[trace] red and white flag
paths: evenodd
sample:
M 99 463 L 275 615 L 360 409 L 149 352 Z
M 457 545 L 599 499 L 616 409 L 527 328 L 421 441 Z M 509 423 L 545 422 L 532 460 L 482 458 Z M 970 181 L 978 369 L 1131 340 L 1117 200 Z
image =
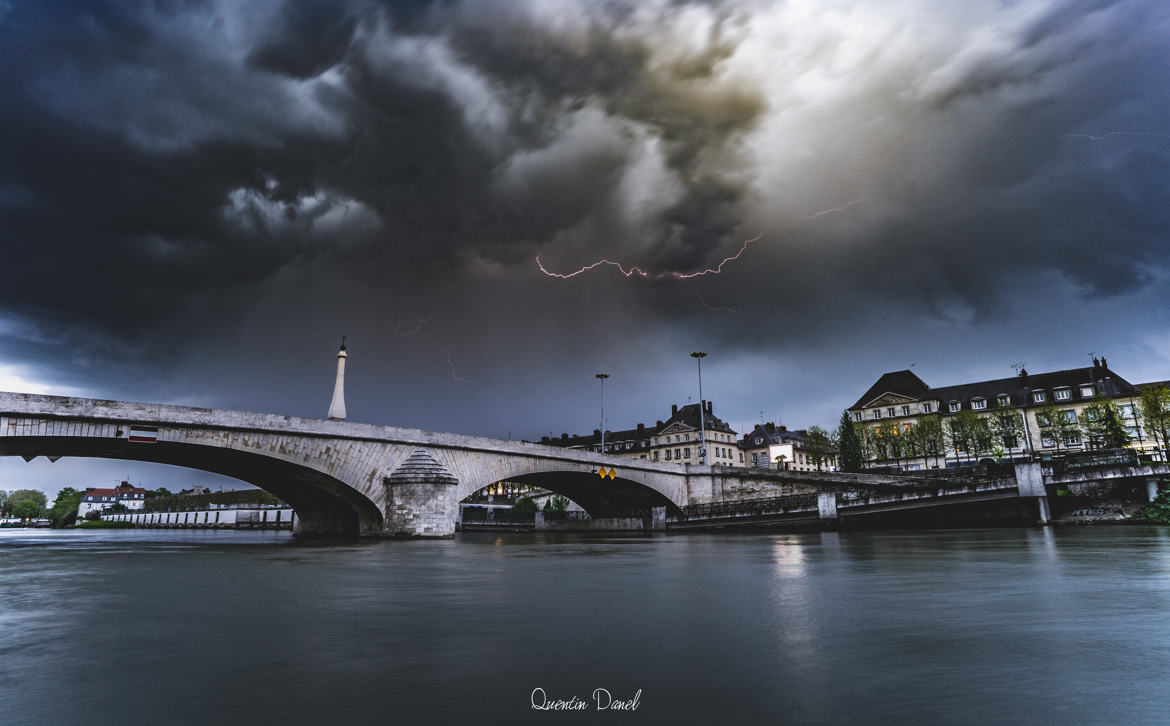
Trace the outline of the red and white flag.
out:
M 130 442 L 149 443 L 153 443 L 157 442 L 158 432 L 158 427 L 151 427 L 132 425 L 129 429 L 128 439 Z

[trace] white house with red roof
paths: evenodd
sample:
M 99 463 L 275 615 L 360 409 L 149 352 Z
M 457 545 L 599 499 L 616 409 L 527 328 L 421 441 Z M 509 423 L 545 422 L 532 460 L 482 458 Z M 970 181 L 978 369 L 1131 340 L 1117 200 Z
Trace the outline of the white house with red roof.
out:
M 83 519 L 89 512 L 107 510 L 116 504 L 120 504 L 129 510 L 143 510 L 145 502 L 145 489 L 132 486 L 124 480 L 117 488 L 86 488 L 79 505 L 77 519 Z

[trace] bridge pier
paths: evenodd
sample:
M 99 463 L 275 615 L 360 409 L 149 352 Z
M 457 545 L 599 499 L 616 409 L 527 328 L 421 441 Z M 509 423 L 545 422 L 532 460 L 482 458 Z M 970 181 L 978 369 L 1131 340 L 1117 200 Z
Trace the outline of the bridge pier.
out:
M 386 491 L 385 534 L 396 537 L 454 537 L 459 506 L 456 494 L 458 480 L 424 450 L 416 451 L 384 481 Z
M 1047 524 L 1051 518 L 1051 513 L 1045 485 L 1042 464 L 1038 461 L 1015 464 L 1015 477 L 1020 497 L 1036 497 L 1038 510 L 1038 524 Z
M 821 519 L 838 519 L 837 502 L 837 491 L 821 491 L 817 493 L 818 514 Z

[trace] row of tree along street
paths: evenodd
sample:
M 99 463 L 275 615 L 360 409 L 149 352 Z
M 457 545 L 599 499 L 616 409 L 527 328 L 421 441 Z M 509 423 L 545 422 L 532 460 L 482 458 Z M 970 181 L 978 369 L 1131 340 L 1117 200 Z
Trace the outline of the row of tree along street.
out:
M 876 461 L 897 464 L 900 460 L 924 458 L 938 464 L 951 452 L 971 463 L 987 456 L 999 460 L 1022 444 L 1029 449 L 1021 410 L 1009 405 L 997 405 L 982 415 L 966 409 L 945 417 L 939 414 L 921 416 L 908 430 L 895 422 L 877 425 L 853 422 L 848 411 L 843 412 L 839 427 L 829 438 L 828 446 L 839 451 L 841 470 L 859 472 Z M 1079 421 L 1072 409 L 1063 409 L 1050 402 L 1035 409 L 1040 436 L 1047 447 L 1059 454 L 1067 450 L 1070 442 L 1082 441 L 1087 450 L 1122 448 L 1137 440 L 1153 442 L 1164 460 L 1170 445 L 1170 388 L 1157 387 L 1143 390 L 1131 417 L 1124 417 L 1112 399 L 1096 398 L 1083 409 Z

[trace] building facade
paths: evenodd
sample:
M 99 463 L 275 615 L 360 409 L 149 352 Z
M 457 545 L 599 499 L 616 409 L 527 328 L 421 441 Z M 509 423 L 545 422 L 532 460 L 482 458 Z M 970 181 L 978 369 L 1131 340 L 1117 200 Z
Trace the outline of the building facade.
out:
M 1152 452 L 1156 446 L 1141 428 L 1138 412 L 1139 386 L 1135 386 L 1110 369 L 1105 358 L 1094 359 L 1092 366 L 1037 374 L 1022 369 L 1013 377 L 933 388 L 908 369 L 884 374 L 847 411 L 870 443 L 870 462 L 887 463 L 910 469 L 964 465 L 992 455 L 1001 460 L 1023 459 L 1032 455 L 1084 450 L 1093 446 L 1084 436 L 1085 412 L 1094 401 L 1109 400 L 1116 406 L 1133 448 Z M 990 445 L 973 452 L 974 445 L 958 446 L 948 432 L 956 419 L 968 420 L 986 419 L 994 435 Z M 939 447 L 921 442 L 914 428 L 928 421 L 941 427 L 944 445 Z M 1062 424 L 1055 427 L 1046 417 L 1061 416 Z
M 743 452 L 738 447 L 737 434 L 728 424 L 714 414 L 712 401 L 704 401 L 700 404 L 672 405 L 672 414 L 666 421 L 658 420 L 652 428 L 640 422 L 634 429 L 604 432 L 604 453 L 634 458 L 688 464 L 700 464 L 701 430 L 705 435 L 708 465 L 744 466 Z M 595 430 L 591 436 L 571 436 L 563 433 L 560 438 L 542 437 L 541 444 L 596 451 L 602 451 L 601 430 Z
M 790 430 L 785 426 L 770 422 L 758 425 L 739 440 L 738 445 L 745 459 L 745 465 L 757 468 L 776 468 L 801 471 L 837 471 L 837 453 L 809 439 L 807 430 Z
M 144 508 L 145 500 L 145 489 L 131 486 L 128 482 L 123 481 L 117 488 L 87 488 L 83 494 L 78 509 L 77 518 L 82 519 L 92 511 L 104 511 L 118 504 L 132 511 L 139 511 Z

